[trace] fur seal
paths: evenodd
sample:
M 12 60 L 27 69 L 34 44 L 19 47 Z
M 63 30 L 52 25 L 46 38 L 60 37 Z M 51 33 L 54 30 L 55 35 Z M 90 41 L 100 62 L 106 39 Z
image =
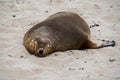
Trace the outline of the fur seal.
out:
M 59 12 L 57 13 L 52 15 L 46 19 L 42 22 L 37 24 L 29 30 L 26 33 L 24 37 L 23 43 L 25 47 L 30 53 L 40 57 L 43 57 L 53 52 L 60 51 L 62 51 L 74 49 L 93 49 L 105 47 L 109 46 L 113 46 L 115 45 L 115 41 L 103 41 L 106 42 L 99 45 L 98 45 L 94 43 L 90 40 L 90 30 L 88 25 L 80 16 L 75 13 L 71 12 Z

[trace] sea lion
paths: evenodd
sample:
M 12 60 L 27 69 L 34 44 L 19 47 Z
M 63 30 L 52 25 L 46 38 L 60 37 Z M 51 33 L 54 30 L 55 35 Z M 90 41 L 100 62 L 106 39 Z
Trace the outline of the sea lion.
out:
M 98 45 L 94 43 L 90 40 L 90 30 L 88 25 L 80 16 L 75 13 L 69 12 L 59 12 L 57 13 L 52 15 L 46 19 L 42 22 L 37 24 L 29 30 L 25 34 L 23 43 L 25 47 L 30 53 L 35 55 L 38 56 L 43 57 L 51 53 L 58 51 L 62 51 L 74 49 L 85 49 L 83 48 L 89 49 L 93 49 L 100 48 L 108 46 L 113 46 L 115 45 L 115 41 L 106 41 L 106 43 L 101 43 L 103 44 Z

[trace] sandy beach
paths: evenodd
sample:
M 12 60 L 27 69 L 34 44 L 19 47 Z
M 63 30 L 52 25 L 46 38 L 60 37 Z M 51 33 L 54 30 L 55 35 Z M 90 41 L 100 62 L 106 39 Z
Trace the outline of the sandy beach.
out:
M 0 0 L 0 80 L 120 80 L 120 0 Z M 99 49 L 76 50 L 70 50 L 62 52 L 56 52 L 52 54 L 49 56 L 43 58 L 37 57 L 33 55 L 30 55 L 24 47 L 23 44 L 23 37 L 27 30 L 28 30 L 36 24 L 42 21 L 48 17 L 49 16 L 53 14 L 62 11 L 67 11 L 74 12 L 78 14 L 83 18 L 84 18 L 90 27 L 91 33 L 91 38 L 94 42 L 98 42 L 101 40 L 112 40 L 116 41 L 116 46 L 114 47 L 107 47 Z M 97 24 L 98 26 L 94 25 Z

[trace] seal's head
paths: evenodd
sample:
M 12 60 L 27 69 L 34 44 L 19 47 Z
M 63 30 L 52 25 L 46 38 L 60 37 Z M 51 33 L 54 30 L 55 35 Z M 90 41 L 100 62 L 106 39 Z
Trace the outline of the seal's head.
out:
M 50 40 L 46 38 L 42 37 L 37 37 L 39 38 L 32 39 L 29 43 L 31 49 L 29 49 L 33 51 L 31 53 L 37 56 L 42 57 L 43 57 L 50 53 L 51 51 L 52 46 Z

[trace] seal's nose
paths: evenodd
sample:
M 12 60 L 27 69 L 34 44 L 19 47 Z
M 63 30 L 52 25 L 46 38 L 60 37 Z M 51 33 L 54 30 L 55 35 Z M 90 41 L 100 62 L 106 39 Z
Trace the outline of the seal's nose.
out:
M 43 52 L 43 49 L 40 49 L 39 52 L 39 54 L 43 54 L 44 50 Z

